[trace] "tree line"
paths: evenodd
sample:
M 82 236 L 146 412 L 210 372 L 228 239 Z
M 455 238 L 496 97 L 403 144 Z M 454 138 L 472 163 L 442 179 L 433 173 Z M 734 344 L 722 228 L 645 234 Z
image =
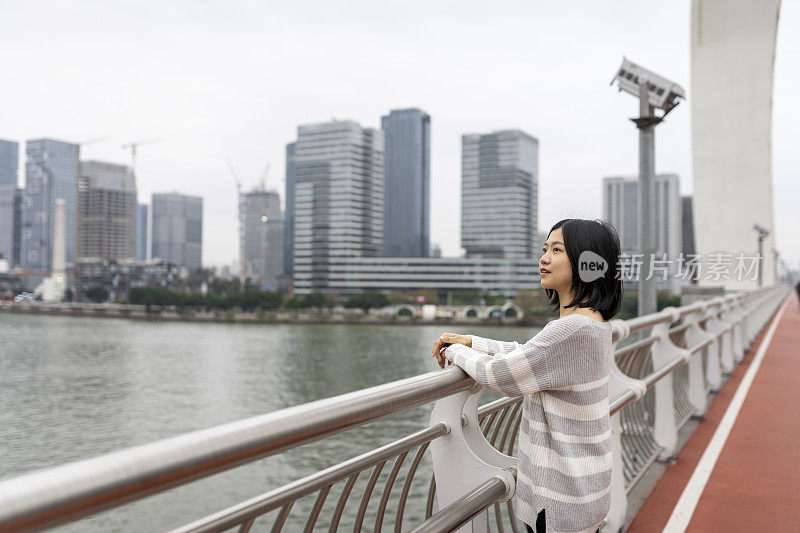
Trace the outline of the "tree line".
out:
M 239 310 L 247 312 L 261 311 L 317 309 L 332 309 L 337 302 L 319 291 L 303 295 L 288 297 L 281 292 L 252 289 L 241 291 L 234 291 L 224 294 L 185 293 L 160 287 L 132 288 L 128 295 L 128 303 L 146 306 L 148 311 L 157 308 L 174 307 L 178 309 L 217 310 Z M 387 296 L 378 292 L 369 292 L 349 296 L 344 303 L 344 307 L 361 309 L 366 313 L 372 308 L 382 308 L 390 303 Z

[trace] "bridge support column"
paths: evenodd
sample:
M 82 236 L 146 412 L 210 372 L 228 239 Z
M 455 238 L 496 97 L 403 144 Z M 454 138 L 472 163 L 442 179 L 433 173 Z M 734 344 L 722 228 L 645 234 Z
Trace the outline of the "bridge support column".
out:
M 677 438 L 677 427 L 675 417 L 673 375 L 671 372 L 655 384 L 655 407 L 654 438 L 661 447 L 658 457 L 661 461 L 671 459 L 676 452 Z M 673 362 L 677 359 L 689 360 L 690 352 L 673 344 L 669 336 L 669 326 L 680 318 L 679 311 L 673 307 L 667 307 L 661 313 L 672 312 L 671 322 L 661 322 L 653 327 L 651 335 L 657 339 L 652 346 L 652 360 L 655 371 Z
M 610 496 L 610 508 L 601 531 L 605 533 L 618 533 L 623 528 L 627 507 L 627 492 L 625 478 L 625 469 L 622 457 L 622 428 L 620 420 L 620 411 L 610 416 L 610 424 L 612 443 L 612 474 Z M 609 398 L 616 398 L 627 392 L 633 392 L 636 401 L 643 397 L 647 389 L 643 381 L 629 377 L 620 371 L 612 356 L 609 373 Z M 612 320 L 614 327 L 619 333 L 617 344 L 629 336 L 630 332 L 627 325 L 621 320 Z
M 509 489 L 502 501 L 506 501 L 512 497 L 515 489 L 516 480 L 509 474 L 508 469 L 517 467 L 517 459 L 501 453 L 487 441 L 480 427 L 477 416 L 478 402 L 484 388 L 476 383 L 474 387 L 437 401 L 431 416 L 431 425 L 445 423 L 450 429 L 449 433 L 432 441 L 430 447 L 436 483 L 436 491 L 439 510 L 454 502 L 495 475 L 506 481 Z M 489 533 L 488 510 L 481 513 L 468 524 L 458 529 L 459 533 Z

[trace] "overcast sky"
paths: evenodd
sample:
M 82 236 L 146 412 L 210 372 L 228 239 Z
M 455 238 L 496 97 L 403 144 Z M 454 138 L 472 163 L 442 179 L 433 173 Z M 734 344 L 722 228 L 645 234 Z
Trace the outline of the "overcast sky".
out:
M 151 193 L 174 190 L 204 197 L 203 261 L 208 265 L 230 264 L 238 255 L 235 183 L 225 163 L 230 158 L 245 186 L 255 185 L 266 163 L 272 164 L 268 184 L 283 189 L 285 144 L 295 139 L 297 124 L 352 118 L 364 126 L 379 127 L 381 115 L 394 108 L 419 107 L 432 116 L 431 197 L 431 240 L 440 244 L 446 256 L 460 253 L 460 134 L 518 127 L 540 139 L 540 231 L 564 217 L 600 218 L 602 176 L 637 173 L 637 131 L 627 118 L 637 115 L 637 101 L 608 86 L 624 55 L 682 85 L 691 99 L 689 53 L 690 2 L 590 1 L 553 2 L 399 1 L 320 2 L 0 1 L 0 55 L 4 73 L 0 85 L 0 137 L 21 140 L 45 136 L 74 141 L 108 138 L 82 147 L 82 158 L 130 163 L 130 155 L 120 144 L 134 140 L 162 139 L 139 149 L 136 169 L 140 199 L 149 203 Z M 800 112 L 795 102 L 800 74 L 800 9 L 797 2 L 782 2 L 775 73 L 773 132 L 773 180 L 777 247 L 796 269 L 800 263 L 800 131 Z M 689 104 L 682 104 L 656 130 L 656 171 L 680 174 L 682 195 L 692 193 Z

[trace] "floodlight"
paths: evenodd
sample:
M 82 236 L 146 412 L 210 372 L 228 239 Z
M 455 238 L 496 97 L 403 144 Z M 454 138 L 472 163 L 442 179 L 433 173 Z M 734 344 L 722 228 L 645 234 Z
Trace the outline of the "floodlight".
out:
M 760 237 L 766 237 L 770 234 L 769 230 L 763 227 L 758 224 L 754 224 L 753 226 L 753 230 L 754 230 L 760 234 Z
M 623 61 L 615 76 L 611 81 L 611 86 L 617 80 L 619 90 L 624 91 L 638 98 L 640 94 L 640 85 L 647 84 L 648 88 L 648 103 L 656 108 L 662 109 L 665 115 L 679 103 L 678 99 L 685 99 L 685 93 L 681 86 L 623 57 Z

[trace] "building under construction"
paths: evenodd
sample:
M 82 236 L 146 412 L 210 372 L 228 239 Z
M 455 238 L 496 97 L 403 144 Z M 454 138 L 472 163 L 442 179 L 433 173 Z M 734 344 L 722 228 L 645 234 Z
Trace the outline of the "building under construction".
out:
M 263 288 L 270 289 L 279 289 L 279 279 L 283 273 L 284 218 L 280 203 L 280 197 L 277 192 L 265 189 L 263 185 L 248 192 L 240 193 L 239 205 L 240 227 L 240 261 L 243 277 L 249 278 Z
M 132 260 L 135 256 L 135 242 L 136 198 L 135 177 L 129 167 L 113 163 L 96 161 L 82 161 L 80 165 L 80 174 L 78 180 L 78 220 L 77 257 L 79 262 L 103 260 Z

